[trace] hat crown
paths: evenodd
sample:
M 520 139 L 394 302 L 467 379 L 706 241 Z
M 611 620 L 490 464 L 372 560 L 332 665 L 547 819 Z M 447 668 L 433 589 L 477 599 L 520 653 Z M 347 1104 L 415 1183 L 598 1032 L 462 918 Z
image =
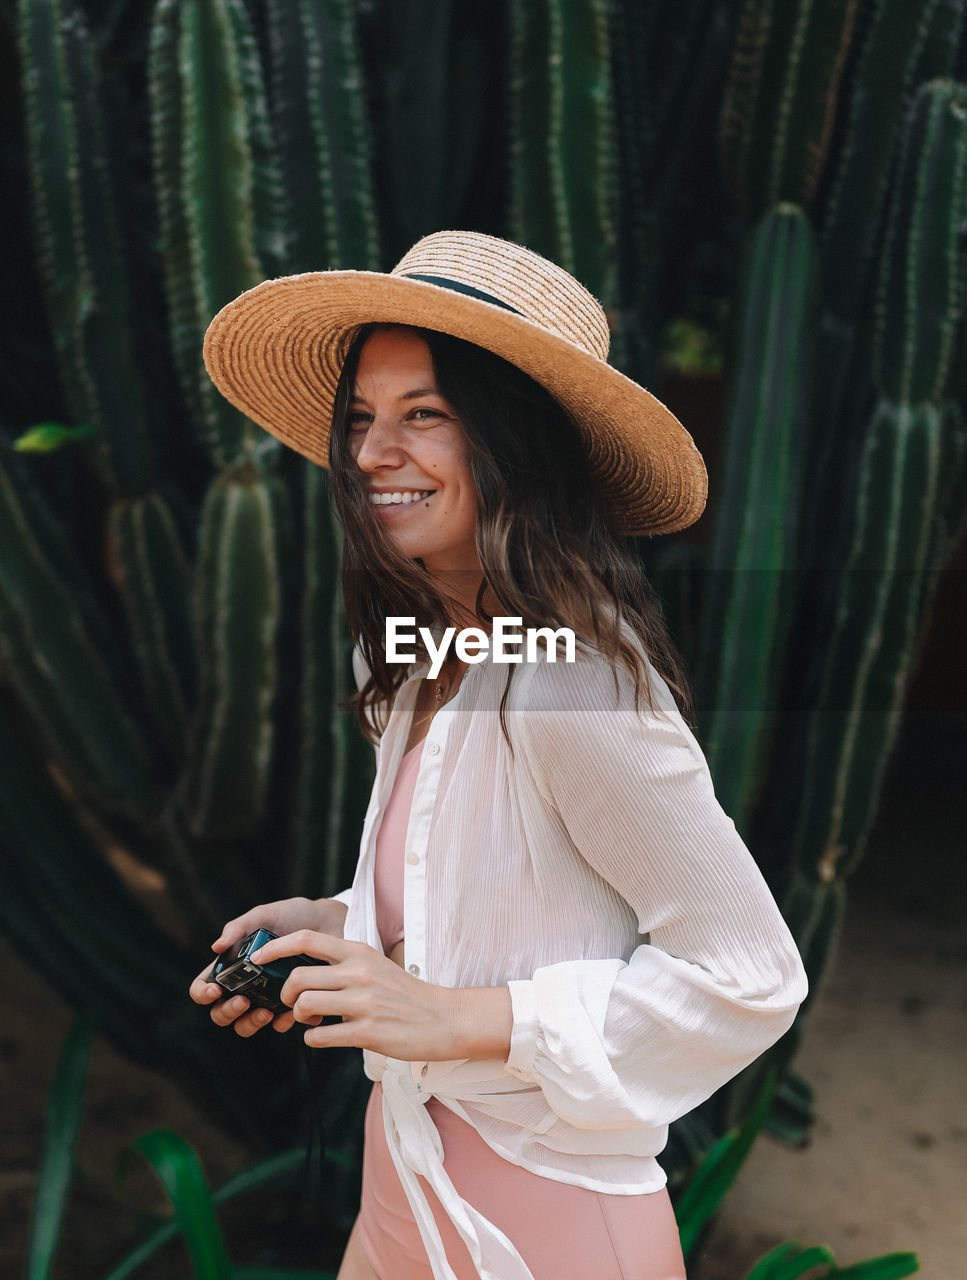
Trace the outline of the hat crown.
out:
M 416 243 L 392 270 L 391 275 L 423 275 L 465 286 L 489 296 L 551 332 L 568 340 L 602 360 L 607 360 L 610 338 L 606 314 L 598 301 L 573 276 L 549 260 L 523 246 L 478 232 L 446 231 L 430 234 Z

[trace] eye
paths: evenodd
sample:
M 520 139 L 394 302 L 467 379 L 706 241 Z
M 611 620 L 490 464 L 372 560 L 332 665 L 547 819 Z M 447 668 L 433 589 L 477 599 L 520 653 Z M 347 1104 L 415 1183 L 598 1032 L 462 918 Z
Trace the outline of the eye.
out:
M 446 416 L 438 410 L 430 408 L 419 408 L 412 411 L 411 417 L 415 418 L 417 421 L 424 422 L 429 421 L 435 418 L 441 418 Z
M 357 430 L 368 425 L 371 419 L 370 415 L 362 411 L 350 411 L 347 417 L 348 430 L 352 431 Z

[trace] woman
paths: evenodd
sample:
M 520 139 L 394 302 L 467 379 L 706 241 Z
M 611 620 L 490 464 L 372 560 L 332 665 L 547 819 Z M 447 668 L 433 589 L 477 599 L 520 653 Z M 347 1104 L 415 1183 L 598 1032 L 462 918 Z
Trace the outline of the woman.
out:
M 660 1164 L 668 1128 L 786 1032 L 807 990 L 800 956 L 758 869 L 715 798 L 705 760 L 675 701 L 686 698 L 667 637 L 622 535 L 685 528 L 705 505 L 705 470 L 688 434 L 654 397 L 607 365 L 608 326 L 600 306 L 568 273 L 521 247 L 477 233 L 440 232 L 419 242 L 391 273 L 321 272 L 265 282 L 221 311 L 206 336 L 206 362 L 218 389 L 252 418 L 330 471 L 345 535 L 344 597 L 354 639 L 360 725 L 377 744 L 377 772 L 352 889 L 329 901 L 290 900 L 258 907 L 228 924 L 212 948 L 219 953 L 258 924 L 284 936 L 262 948 L 262 960 L 305 952 L 330 964 L 295 970 L 282 995 L 293 1010 L 273 1020 L 277 1031 L 302 1022 L 310 1046 L 358 1045 L 374 1087 L 367 1116 L 362 1202 L 339 1279 L 680 1280 L 686 1273 Z M 498 617 L 575 633 L 573 662 L 563 639 L 507 663 L 483 648 Z M 198 977 L 190 994 L 245 1037 L 273 1019 Z M 427 629 L 402 663 L 388 661 L 387 618 Z M 430 675 L 448 629 L 474 627 L 477 641 Z

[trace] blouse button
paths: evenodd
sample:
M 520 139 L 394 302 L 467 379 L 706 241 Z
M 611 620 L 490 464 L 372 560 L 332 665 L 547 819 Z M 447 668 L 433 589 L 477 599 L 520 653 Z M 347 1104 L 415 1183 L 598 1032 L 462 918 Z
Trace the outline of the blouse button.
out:
M 431 743 L 428 748 L 428 751 L 431 756 L 435 756 L 439 754 L 440 749 L 439 744 L 435 743 Z
M 413 852 L 412 852 L 407 855 L 407 862 L 411 865 L 418 865 L 420 860 L 419 855 Z
M 408 967 L 408 972 L 413 976 L 419 976 L 420 972 L 420 967 L 415 964 L 410 964 Z

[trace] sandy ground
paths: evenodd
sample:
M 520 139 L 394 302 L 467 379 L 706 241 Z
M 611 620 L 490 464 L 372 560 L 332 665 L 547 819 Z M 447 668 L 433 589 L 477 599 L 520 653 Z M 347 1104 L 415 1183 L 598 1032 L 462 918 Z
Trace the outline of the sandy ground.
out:
M 805 1150 L 790 1150 L 765 1137 L 758 1142 L 732 1191 L 700 1263 L 692 1268 L 693 1280 L 737 1280 L 757 1258 L 784 1239 L 830 1246 L 841 1265 L 893 1250 L 915 1250 L 928 1280 L 954 1280 L 967 1274 L 967 1125 L 965 1055 L 967 1040 L 967 951 L 962 926 L 899 917 L 888 902 L 866 898 L 847 924 L 841 944 L 838 971 L 827 984 L 806 1035 L 797 1065 L 816 1090 L 818 1119 L 812 1144 Z
M 813 1141 L 805 1150 L 790 1150 L 765 1137 L 757 1143 L 699 1260 L 691 1267 L 690 1280 L 739 1280 L 765 1250 L 790 1237 L 831 1246 L 841 1265 L 890 1250 L 916 1250 L 925 1280 L 956 1280 L 967 1273 L 967 1071 L 967 934 L 963 922 L 967 883 L 966 736 L 963 729 L 944 735 L 927 726 L 907 733 L 892 768 L 887 801 L 866 863 L 854 879 L 851 900 L 832 972 L 820 992 L 797 1065 L 816 1090 L 818 1120 Z M 162 1212 L 166 1203 L 147 1171 L 135 1165 L 121 1190 L 113 1177 L 117 1153 L 124 1143 L 160 1124 L 191 1138 L 214 1184 L 250 1163 L 247 1154 L 212 1128 L 164 1079 L 126 1063 L 101 1043 L 94 1050 L 76 1180 L 56 1280 L 99 1280 L 119 1254 L 142 1234 L 147 1211 Z M 0 1177 L 0 1277 L 20 1274 L 47 1092 L 71 1011 L 0 943 L 6 978 L 0 1036 L 3 1108 Z M 189 1270 L 176 1251 L 146 1275 L 149 1280 L 175 1280 Z M 228 1239 L 244 1238 L 244 1221 L 227 1219 Z M 250 1254 L 232 1250 L 237 1261 L 256 1261 Z
M 804 1150 L 789 1149 L 765 1137 L 757 1143 L 728 1198 L 704 1255 L 692 1269 L 690 1280 L 738 1280 L 759 1256 L 786 1238 L 832 1247 L 840 1266 L 888 1251 L 914 1251 L 919 1255 L 923 1280 L 956 1280 L 967 1275 L 967 791 L 967 736 L 963 730 L 924 723 L 910 727 L 892 764 L 883 807 L 867 858 L 853 879 L 845 923 L 834 960 L 811 1017 L 796 1065 L 815 1090 L 817 1122 L 811 1144 Z

